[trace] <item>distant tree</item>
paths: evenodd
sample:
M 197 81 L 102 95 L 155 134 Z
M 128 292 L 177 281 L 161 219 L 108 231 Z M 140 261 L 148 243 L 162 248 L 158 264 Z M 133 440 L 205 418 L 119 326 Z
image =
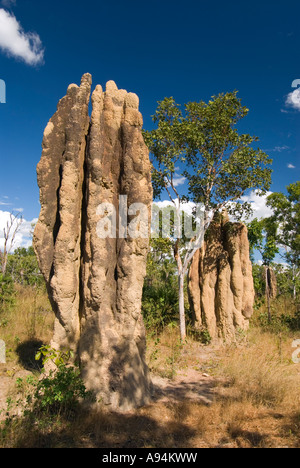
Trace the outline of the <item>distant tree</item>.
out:
M 14 282 L 24 285 L 39 286 L 43 285 L 44 283 L 43 277 L 39 269 L 38 264 L 34 250 L 32 246 L 28 248 L 17 248 L 13 253 L 8 255 L 7 266 L 7 273 L 10 275 Z
M 14 284 L 12 278 L 8 275 L 3 275 L 0 271 L 0 313 L 2 310 L 3 306 L 8 305 L 10 305 L 14 303 L 15 295 L 15 291 Z
M 175 279 L 176 265 L 172 253 L 172 242 L 170 238 L 156 237 L 150 238 L 150 248 L 147 259 L 147 263 L 146 276 L 143 289 L 142 310 L 145 322 L 147 328 L 158 330 L 164 327 L 166 324 L 176 320 L 176 313 L 178 306 L 178 298 L 176 288 L 176 277 Z M 162 220 L 160 219 L 159 223 L 162 228 Z M 163 211 L 167 211 L 166 207 Z
M 158 128 L 144 132 L 145 141 L 154 158 L 152 176 L 155 197 L 160 197 L 164 189 L 174 205 L 179 225 L 183 201 L 190 200 L 203 206 L 202 220 L 198 220 L 202 226 L 197 235 L 187 243 L 182 241 L 181 231 L 174 234 L 174 255 L 177 265 L 180 327 L 181 339 L 184 340 L 186 335 L 184 300 L 184 279 L 191 261 L 195 253 L 201 246 L 206 232 L 215 213 L 225 208 L 230 212 L 240 216 L 251 211 L 249 203 L 240 201 L 248 189 L 257 189 L 259 196 L 268 190 L 271 180 L 270 158 L 262 150 L 253 148 L 252 144 L 258 141 L 257 137 L 238 133 L 237 123 L 248 114 L 248 109 L 241 104 L 236 92 L 216 95 L 208 102 L 191 102 L 185 105 L 184 113 L 172 98 L 166 98 L 158 104 L 153 120 Z M 178 173 L 178 164 L 183 168 L 180 175 L 186 178 L 188 185 L 188 195 L 182 197 L 177 189 L 175 173 Z
M 269 321 L 271 321 L 270 295 L 271 279 L 272 275 L 271 264 L 279 250 L 277 238 L 278 225 L 274 217 L 270 217 L 259 220 L 255 218 L 247 224 L 248 232 L 248 236 L 250 247 L 250 252 L 252 257 L 255 249 L 258 250 L 261 255 L 263 264 L 265 267 L 265 292 L 267 300 L 268 316 Z
M 296 298 L 296 281 L 300 274 L 300 180 L 287 186 L 287 195 L 279 192 L 272 193 L 267 199 L 267 205 L 272 208 L 274 215 L 273 217 L 276 221 L 279 227 L 277 234 L 277 242 L 285 248 L 285 258 L 287 262 L 293 269 L 294 285 L 294 298 Z
M 299 294 L 300 288 L 300 274 L 295 278 L 294 272 L 294 268 L 286 264 L 278 263 L 273 265 L 274 270 L 276 274 L 277 282 L 277 289 L 279 295 L 291 296 L 295 298 L 295 295 Z
M 261 298 L 264 294 L 265 296 L 265 276 L 263 273 L 263 269 L 264 269 L 263 265 L 257 263 L 253 263 L 252 266 L 252 271 L 253 279 L 255 294 L 256 298 Z

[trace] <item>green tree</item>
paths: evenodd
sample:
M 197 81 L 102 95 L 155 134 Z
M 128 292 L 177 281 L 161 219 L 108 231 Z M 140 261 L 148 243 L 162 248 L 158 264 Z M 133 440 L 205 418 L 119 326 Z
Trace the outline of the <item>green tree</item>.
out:
M 277 263 L 273 265 L 276 274 L 277 282 L 277 286 L 278 294 L 286 296 L 295 297 L 295 294 L 299 294 L 300 288 L 300 278 L 299 274 L 295 279 L 294 268 L 289 265 Z
M 265 294 L 265 284 L 263 270 L 264 269 L 263 265 L 261 265 L 257 263 L 253 263 L 252 266 L 252 271 L 253 279 L 255 294 L 256 298 L 260 298 L 264 296 Z
M 14 283 L 11 277 L 7 274 L 3 275 L 0 271 L 0 313 L 4 305 L 5 306 L 13 304 L 15 299 L 15 292 Z
M 277 241 L 278 225 L 274 216 L 273 216 L 259 220 L 255 218 L 249 223 L 247 224 L 248 232 L 248 236 L 250 247 L 250 252 L 252 256 L 255 249 L 258 250 L 261 255 L 263 264 L 265 267 L 265 292 L 267 300 L 268 314 L 269 323 L 271 320 L 270 292 L 271 264 L 279 250 Z
M 259 219 L 254 218 L 251 222 L 247 223 L 249 244 L 250 244 L 250 253 L 253 258 L 254 250 L 256 250 L 261 254 L 263 265 L 270 265 L 279 251 L 279 247 L 277 241 L 278 225 L 274 217 Z
M 251 211 L 248 202 L 241 202 L 241 197 L 250 189 L 257 189 L 259 194 L 265 193 L 270 186 L 271 178 L 270 160 L 267 154 L 258 148 L 254 149 L 251 145 L 259 140 L 247 134 L 238 134 L 237 125 L 248 113 L 248 109 L 241 104 L 236 92 L 216 95 L 207 103 L 202 101 L 187 103 L 183 112 L 173 98 L 166 98 L 158 104 L 153 120 L 157 127 L 151 131 L 144 132 L 145 141 L 154 158 L 152 176 L 155 197 L 160 197 L 164 189 L 174 205 L 179 226 L 182 204 L 186 199 L 202 205 L 202 215 L 198 213 L 198 220 L 201 226 L 196 236 L 187 243 L 182 241 L 181 230 L 175 233 L 174 257 L 177 263 L 178 275 L 179 309 L 181 340 L 186 337 L 184 299 L 184 279 L 191 261 L 195 253 L 201 246 L 206 232 L 215 213 L 225 208 L 230 212 L 240 216 Z M 181 175 L 186 178 L 188 185 L 188 195 L 181 196 L 176 185 L 176 173 L 178 173 L 178 164 L 182 167 Z
M 172 242 L 167 238 L 152 238 L 150 242 L 150 250 L 148 254 L 146 276 L 143 290 L 142 307 L 142 311 L 145 323 L 147 328 L 158 330 L 162 328 L 167 324 L 176 320 L 178 305 L 178 296 L 176 288 L 176 266 L 172 254 Z
M 38 266 L 38 264 L 35 253 L 33 247 L 25 248 L 21 247 L 18 248 L 12 253 L 8 255 L 7 264 L 7 272 L 16 283 L 24 285 L 37 286 L 44 285 L 44 280 Z

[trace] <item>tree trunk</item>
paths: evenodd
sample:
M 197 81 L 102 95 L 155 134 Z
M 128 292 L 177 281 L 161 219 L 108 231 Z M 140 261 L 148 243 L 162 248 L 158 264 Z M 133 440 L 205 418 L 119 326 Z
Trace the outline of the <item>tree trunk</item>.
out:
M 265 274 L 266 292 L 267 301 L 268 315 L 268 319 L 269 323 L 271 323 L 271 319 L 270 302 L 270 295 L 269 278 L 269 268 L 270 267 L 266 266 L 265 270 Z
M 178 238 L 174 247 L 174 256 L 177 263 L 178 277 L 178 288 L 179 306 L 179 310 L 180 332 L 180 338 L 182 343 L 185 340 L 186 336 L 185 312 L 184 303 L 184 279 L 186 271 L 182 264 L 182 261 L 179 252 L 179 244 L 180 240 Z
M 292 269 L 292 274 L 293 290 L 293 298 L 295 302 L 296 299 L 296 280 L 298 275 L 295 272 L 295 266 L 293 266 Z
M 6 250 L 7 242 L 6 235 L 6 231 L 5 229 L 3 230 L 4 236 L 4 244 L 3 253 L 0 249 L 0 272 L 1 272 L 3 276 L 5 276 L 7 264 L 7 254 Z
M 18 233 L 23 220 L 22 216 L 19 217 L 20 213 L 13 215 L 13 213 L 10 213 L 10 217 L 8 222 L 7 222 L 6 226 L 3 230 L 4 238 L 4 246 L 3 253 L 1 253 L 1 271 L 4 277 L 5 276 L 7 267 L 8 256 L 13 247 L 17 233 Z
M 186 327 L 185 318 L 184 297 L 184 273 L 179 271 L 178 276 L 178 280 L 179 300 L 179 308 L 180 328 L 180 337 L 181 341 L 184 341 L 186 337 Z
M 6 244 L 4 247 L 4 251 L 1 256 L 2 257 L 1 260 L 2 265 L 1 266 L 1 271 L 3 275 L 4 276 L 5 276 L 7 267 L 8 255 L 7 251 L 6 250 Z

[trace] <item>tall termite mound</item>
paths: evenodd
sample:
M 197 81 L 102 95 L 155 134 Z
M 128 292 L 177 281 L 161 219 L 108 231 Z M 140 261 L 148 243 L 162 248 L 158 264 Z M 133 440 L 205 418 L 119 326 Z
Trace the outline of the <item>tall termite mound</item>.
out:
M 44 132 L 42 156 L 37 168 L 41 208 L 39 219 L 34 232 L 34 246 L 56 318 L 52 347 L 72 349 L 78 357 L 86 386 L 95 392 L 96 398 L 114 409 L 126 410 L 145 404 L 150 396 L 150 377 L 145 361 L 145 332 L 141 312 L 141 302 L 149 240 L 149 236 L 128 236 L 127 227 L 138 211 L 129 212 L 128 219 L 119 221 L 120 195 L 128 207 L 137 203 L 146 208 L 149 228 L 150 224 L 152 197 L 151 170 L 148 151 L 142 136 L 142 117 L 138 109 L 139 101 L 136 95 L 117 88 L 114 82 L 107 82 L 105 93 L 98 84 L 92 95 L 92 114 L 89 118 L 89 107 L 92 81 L 90 74 L 84 74 L 79 87 L 73 84 L 69 86 L 66 96 L 60 100 L 56 112 L 49 122 Z M 108 218 L 116 223 L 114 235 L 99 235 L 99 223 L 111 208 L 115 217 Z
M 227 213 L 215 217 L 208 231 L 202 248 L 197 251 L 193 259 L 188 276 L 188 291 L 196 328 L 207 330 L 213 340 L 223 340 L 230 342 L 235 340 L 237 331 L 247 330 L 253 311 L 254 295 L 254 287 L 252 273 L 252 266 L 249 253 L 249 245 L 247 227 L 242 223 L 234 223 L 229 221 Z

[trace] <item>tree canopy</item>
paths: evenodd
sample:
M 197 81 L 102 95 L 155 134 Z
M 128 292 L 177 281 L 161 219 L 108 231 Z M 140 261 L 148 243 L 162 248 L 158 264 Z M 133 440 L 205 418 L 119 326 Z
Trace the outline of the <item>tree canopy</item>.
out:
M 287 262 L 295 267 L 300 268 L 300 180 L 287 186 L 287 195 L 279 192 L 275 192 L 268 196 L 267 205 L 271 207 L 274 213 L 273 219 L 277 223 L 279 228 L 277 232 L 277 240 L 286 250 L 285 255 Z
M 154 157 L 153 164 L 153 182 L 155 196 L 159 197 L 165 188 L 169 193 L 173 190 L 173 196 L 179 196 L 174 179 L 177 163 L 182 163 L 183 168 L 182 172 L 188 183 L 188 195 L 183 196 L 197 203 L 202 203 L 207 210 L 218 209 L 226 205 L 230 211 L 238 212 L 250 210 L 249 204 L 241 202 L 241 198 L 248 190 L 255 189 L 260 193 L 265 193 L 269 188 L 271 181 L 271 172 L 270 165 L 272 161 L 267 154 L 258 148 L 254 148 L 253 144 L 257 142 L 259 138 L 245 134 L 239 134 L 237 126 L 240 120 L 247 116 L 249 110 L 242 104 L 236 91 L 212 97 L 208 104 L 202 101 L 187 103 L 182 110 L 172 97 L 159 102 L 153 120 L 157 125 L 156 129 L 144 132 L 145 141 Z
M 258 195 L 266 193 L 270 186 L 272 172 L 270 165 L 272 161 L 267 154 L 260 149 L 252 147 L 259 139 L 247 134 L 240 134 L 237 127 L 240 120 L 247 116 L 249 111 L 241 102 L 236 92 L 214 95 L 209 102 L 188 102 L 182 110 L 172 97 L 160 101 L 153 118 L 157 128 L 144 132 L 145 141 L 153 157 L 152 177 L 155 197 L 160 197 L 164 189 L 173 203 L 179 220 L 182 201 L 190 200 L 202 207 L 204 216 L 195 239 L 187 245 L 180 245 L 181 232 L 179 232 L 174 247 L 174 256 L 177 262 L 179 290 L 179 310 L 182 340 L 185 336 L 184 314 L 183 281 L 196 250 L 201 247 L 206 232 L 215 213 L 225 208 L 232 214 L 239 215 L 250 212 L 251 206 L 241 198 L 250 190 L 257 190 Z M 187 182 L 189 188 L 184 195 L 180 195 L 176 181 L 178 169 Z

